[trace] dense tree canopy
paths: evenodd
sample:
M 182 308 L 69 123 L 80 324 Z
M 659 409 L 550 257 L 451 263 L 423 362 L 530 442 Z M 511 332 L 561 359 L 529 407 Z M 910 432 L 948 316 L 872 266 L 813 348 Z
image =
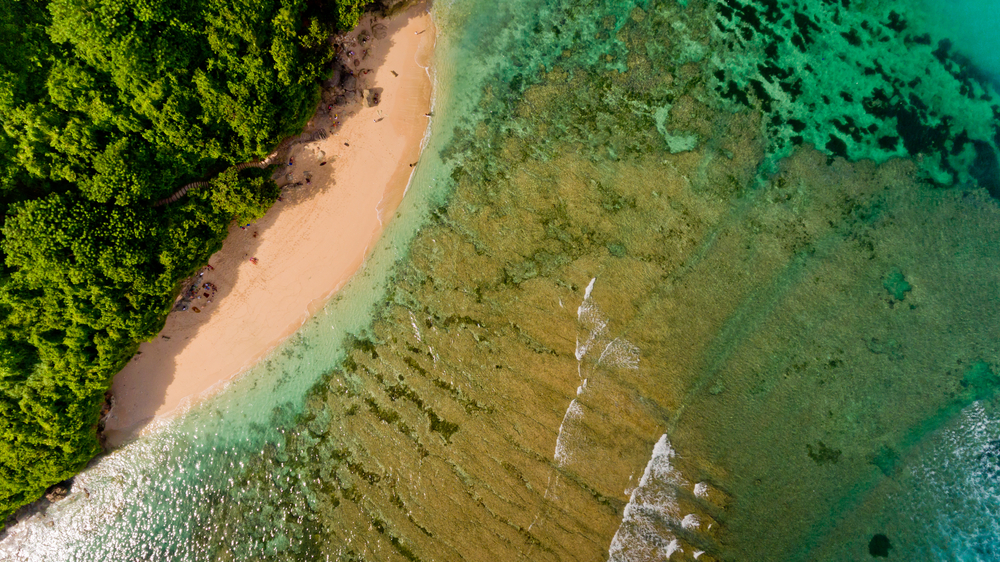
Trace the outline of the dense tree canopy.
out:
M 181 283 L 219 248 L 230 221 L 258 218 L 276 198 L 276 188 L 261 170 L 225 171 L 203 189 L 172 205 L 156 207 L 151 204 L 189 181 L 218 174 L 233 164 L 265 156 L 281 138 L 300 129 L 318 100 L 318 84 L 331 57 L 326 39 L 334 25 L 354 25 L 366 0 L 342 0 L 324 5 L 297 0 L 0 0 L 0 222 L 0 518 L 40 495 L 47 486 L 67 478 L 99 451 L 96 428 L 103 398 L 112 378 L 142 342 L 156 335 Z

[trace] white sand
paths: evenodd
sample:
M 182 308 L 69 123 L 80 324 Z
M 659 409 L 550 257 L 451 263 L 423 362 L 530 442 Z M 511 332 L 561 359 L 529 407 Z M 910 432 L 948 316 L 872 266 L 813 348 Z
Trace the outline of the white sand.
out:
M 311 183 L 297 187 L 291 186 L 263 219 L 244 230 L 233 226 L 223 247 L 209 262 L 214 267 L 198 283 L 212 282 L 220 289 L 209 304 L 206 298 L 193 302 L 201 311 L 172 312 L 160 336 L 140 347 L 140 353 L 115 377 L 112 387 L 114 405 L 106 420 L 105 433 L 110 445 L 117 446 L 137 435 L 152 419 L 171 413 L 184 404 L 210 394 L 212 388 L 240 373 L 293 333 L 355 273 L 401 201 L 427 129 L 432 87 L 427 71 L 433 51 L 434 31 L 426 5 L 419 5 L 382 23 L 388 27 L 388 36 L 371 44 L 369 57 L 359 63 L 358 69 L 378 67 L 362 78 L 375 88 L 383 88 L 380 105 L 356 110 L 336 128 L 329 126 L 333 118 L 321 110 L 311 125 L 330 132 L 327 138 L 292 146 L 294 165 L 281 171 L 279 184 L 286 183 L 289 171 L 297 183 L 311 176 Z M 371 21 L 366 19 L 357 29 L 371 29 Z M 256 266 L 248 258 L 257 257 Z

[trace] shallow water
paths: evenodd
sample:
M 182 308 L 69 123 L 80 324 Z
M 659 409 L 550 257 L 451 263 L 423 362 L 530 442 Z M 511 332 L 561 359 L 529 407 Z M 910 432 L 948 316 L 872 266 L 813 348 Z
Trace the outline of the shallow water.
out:
M 437 98 L 432 136 L 403 207 L 361 275 L 284 346 L 217 397 L 99 462 L 76 480 L 71 497 L 12 530 L 0 549 L 11 560 L 796 560 L 991 560 L 998 556 L 998 296 L 1000 276 L 997 93 L 982 75 L 939 41 L 949 35 L 913 2 L 798 2 L 779 10 L 762 0 L 504 2 L 438 2 Z

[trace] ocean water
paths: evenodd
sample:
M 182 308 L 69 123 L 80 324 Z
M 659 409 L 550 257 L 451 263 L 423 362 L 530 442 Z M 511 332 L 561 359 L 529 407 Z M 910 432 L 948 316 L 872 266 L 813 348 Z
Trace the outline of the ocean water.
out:
M 975 67 L 995 83 L 1000 81 L 1000 4 L 986 0 L 966 0 L 946 2 L 938 0 L 925 0 L 920 7 L 927 17 L 928 25 L 932 27 L 937 35 L 947 38 L 954 43 L 955 49 L 973 62 Z
M 361 274 L 291 339 L 218 395 L 107 457 L 76 477 L 70 497 L 6 531 L 0 558 L 19 561 L 434 560 L 994 560 L 1000 557 L 1000 417 L 999 413 L 1000 211 L 1000 103 L 989 62 L 988 5 L 905 0 L 579 0 L 438 1 L 432 10 L 441 31 L 435 65 L 436 98 L 430 139 L 402 207 Z

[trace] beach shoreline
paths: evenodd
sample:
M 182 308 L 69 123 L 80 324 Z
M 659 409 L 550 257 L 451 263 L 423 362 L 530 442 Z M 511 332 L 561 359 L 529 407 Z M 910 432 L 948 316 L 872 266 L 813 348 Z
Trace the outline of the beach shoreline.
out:
M 359 269 L 404 197 L 429 131 L 433 86 L 430 67 L 436 33 L 425 1 L 387 19 L 366 15 L 353 32 L 338 39 L 341 68 L 324 84 L 323 101 L 302 135 L 289 144 L 285 161 L 273 177 L 284 187 L 282 196 L 261 220 L 249 225 L 232 225 L 222 249 L 211 257 L 208 267 L 191 281 L 162 330 L 152 341 L 144 343 L 128 365 L 115 376 L 111 389 L 111 407 L 103 420 L 106 445 L 116 449 L 140 435 L 151 422 L 167 418 L 210 396 L 275 349 L 333 297 Z

